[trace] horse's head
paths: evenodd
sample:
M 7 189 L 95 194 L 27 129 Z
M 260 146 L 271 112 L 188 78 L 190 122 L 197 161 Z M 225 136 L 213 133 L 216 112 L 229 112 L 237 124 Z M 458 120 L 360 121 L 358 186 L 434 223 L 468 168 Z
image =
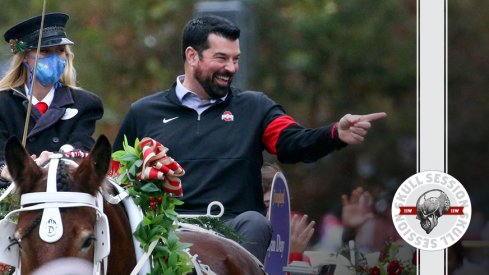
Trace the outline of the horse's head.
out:
M 57 258 L 66 257 L 79 257 L 93 262 L 95 241 L 97 242 L 95 230 L 96 210 L 91 207 L 61 207 L 59 211 L 62 222 L 62 234 L 59 239 L 48 242 L 41 236 L 40 229 L 42 223 L 44 210 L 23 211 L 19 214 L 15 237 L 18 241 L 21 248 L 22 274 L 28 274 L 44 263 Z M 6 143 L 5 156 L 7 165 L 10 173 L 21 195 L 39 192 L 46 192 L 48 178 L 55 178 L 56 191 L 61 192 L 72 192 L 85 193 L 95 196 L 104 180 L 109 168 L 111 157 L 111 146 L 106 136 L 100 136 L 88 157 L 83 159 L 78 166 L 60 160 L 55 170 L 55 175 L 48 174 L 51 164 L 46 168 L 39 167 L 31 158 L 16 137 L 11 139 Z

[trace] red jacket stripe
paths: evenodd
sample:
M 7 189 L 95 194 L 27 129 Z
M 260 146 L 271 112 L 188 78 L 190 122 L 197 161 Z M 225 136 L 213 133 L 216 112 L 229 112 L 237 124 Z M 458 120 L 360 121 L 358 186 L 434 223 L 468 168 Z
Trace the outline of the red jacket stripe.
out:
M 280 135 L 283 130 L 293 124 L 298 124 L 292 117 L 285 115 L 284 116 L 280 116 L 273 120 L 267 127 L 263 135 L 262 140 L 263 144 L 264 144 L 267 151 L 272 154 L 277 154 L 276 145 Z

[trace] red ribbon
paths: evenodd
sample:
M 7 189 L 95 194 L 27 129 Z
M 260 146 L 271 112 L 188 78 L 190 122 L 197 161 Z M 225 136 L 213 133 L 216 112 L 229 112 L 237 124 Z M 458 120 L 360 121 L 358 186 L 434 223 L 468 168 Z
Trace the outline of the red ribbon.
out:
M 88 157 L 89 154 L 90 153 L 79 150 L 73 150 L 75 151 L 71 151 L 64 154 L 65 157 L 70 158 L 84 158 Z
M 158 142 L 150 138 L 143 138 L 140 143 L 143 154 L 143 160 L 142 171 L 138 174 L 138 178 L 144 180 L 163 180 L 163 187 L 166 192 L 179 196 L 183 196 L 183 192 L 180 177 L 184 175 L 185 173 L 184 169 L 175 161 L 170 157 L 165 154 L 169 149 Z

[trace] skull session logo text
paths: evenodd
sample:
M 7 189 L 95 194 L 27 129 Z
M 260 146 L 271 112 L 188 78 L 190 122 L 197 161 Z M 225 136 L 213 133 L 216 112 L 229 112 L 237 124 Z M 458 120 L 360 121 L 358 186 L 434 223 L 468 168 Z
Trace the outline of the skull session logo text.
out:
M 456 179 L 449 175 L 438 171 L 425 171 L 412 176 L 402 183 L 398 189 L 393 199 L 392 208 L 392 216 L 395 227 L 402 238 L 411 245 L 419 249 L 428 250 L 435 250 L 444 249 L 452 245 L 462 237 L 468 228 L 471 216 L 471 206 L 470 199 L 464 187 Z

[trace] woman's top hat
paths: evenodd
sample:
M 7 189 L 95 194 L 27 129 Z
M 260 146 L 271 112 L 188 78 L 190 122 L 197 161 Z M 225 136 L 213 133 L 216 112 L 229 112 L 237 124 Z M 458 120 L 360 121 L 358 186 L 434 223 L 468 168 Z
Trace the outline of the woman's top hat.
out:
M 37 16 L 26 20 L 12 27 L 4 33 L 4 40 L 10 44 L 11 51 L 14 53 L 21 52 L 28 49 L 33 49 L 37 48 L 40 28 L 42 16 Z M 67 38 L 64 27 L 69 18 L 68 15 L 61 13 L 50 13 L 45 15 L 42 33 L 41 47 L 48 47 L 60 45 L 75 44 Z

